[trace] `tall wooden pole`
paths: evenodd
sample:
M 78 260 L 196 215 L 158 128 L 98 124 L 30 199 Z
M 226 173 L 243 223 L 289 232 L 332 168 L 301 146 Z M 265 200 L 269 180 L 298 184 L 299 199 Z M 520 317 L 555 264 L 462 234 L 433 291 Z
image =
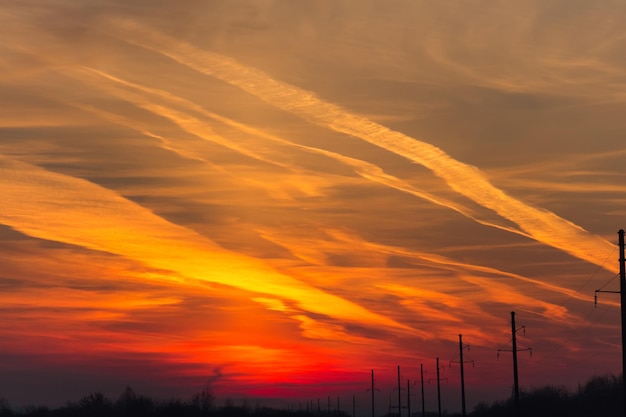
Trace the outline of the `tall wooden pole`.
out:
M 459 334 L 459 338 L 460 360 L 460 367 L 461 383 L 462 405 L 462 417 L 466 417 L 466 401 L 465 395 L 464 372 L 464 368 L 463 351 L 464 349 L 462 341 L 462 334 Z
M 425 405 L 424 386 L 424 377 L 423 364 L 420 364 L 421 387 L 421 392 L 422 412 L 422 417 L 425 417 Z
M 437 387 L 438 407 L 438 417 L 441 417 L 442 413 L 441 412 L 441 401 L 440 380 L 440 372 L 439 363 L 439 359 L 437 356 L 436 360 L 437 374 Z
M 400 371 L 400 367 L 398 364 L 397 369 L 398 377 L 397 375 L 398 381 L 398 416 L 400 417 L 402 416 L 401 409 L 401 386 Z
M 407 416 L 410 417 L 411 417 L 410 397 L 410 380 L 407 379 Z
M 619 288 L 622 313 L 622 395 L 623 399 L 622 400 L 624 408 L 624 414 L 626 417 L 626 337 L 626 270 L 624 256 L 624 230 L 620 229 L 617 233 L 619 237 Z
M 514 380 L 514 396 L 515 416 L 520 417 L 519 394 L 518 368 L 517 357 L 516 327 L 515 324 L 515 312 L 511 312 L 512 341 L 513 364 Z
M 375 411 L 374 392 L 374 388 L 375 390 L 374 383 L 374 371 L 372 368 L 371 373 L 371 407 L 372 417 L 375 417 Z
M 610 293 L 620 293 L 621 321 L 622 351 L 622 395 L 623 399 L 622 403 L 624 416 L 626 416 L 626 268 L 624 235 L 625 231 L 621 228 L 618 232 L 619 250 L 619 263 L 620 287 L 619 291 L 603 291 L 601 288 L 595 291 L 597 298 L 597 293 L 605 292 Z

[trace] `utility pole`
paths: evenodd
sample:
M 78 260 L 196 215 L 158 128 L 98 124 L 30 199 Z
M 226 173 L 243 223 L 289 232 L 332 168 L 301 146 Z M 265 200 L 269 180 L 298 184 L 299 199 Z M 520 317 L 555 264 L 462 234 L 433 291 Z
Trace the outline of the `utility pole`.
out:
M 402 411 L 401 413 L 402 408 L 407 408 L 402 406 L 401 402 L 401 398 L 402 398 L 401 392 L 403 389 L 401 386 L 401 380 L 400 367 L 398 364 L 397 369 L 397 383 L 398 399 L 398 403 L 397 407 L 398 411 L 398 417 L 402 417 Z M 390 399 L 390 411 L 391 413 L 391 409 L 396 408 L 396 406 L 391 406 L 391 397 Z
M 462 417 L 466 417 L 466 406 L 465 395 L 464 374 L 463 351 L 462 334 L 459 334 L 459 341 L 460 363 L 461 380 L 462 402 Z M 468 347 L 469 349 L 469 344 Z
M 407 379 L 407 416 L 410 417 L 411 417 L 410 398 L 410 380 Z
M 398 364 L 397 368 L 398 388 L 398 417 L 402 417 L 401 412 L 401 391 L 400 372 L 400 367 Z
M 513 357 L 514 388 L 514 398 L 515 416 L 520 417 L 520 402 L 518 374 L 518 366 L 517 355 L 518 351 L 530 351 L 532 356 L 532 348 L 528 348 L 518 349 L 516 335 L 517 331 L 522 330 L 522 328 L 525 332 L 525 326 L 519 327 L 521 328 L 516 328 L 515 319 L 515 312 L 511 312 L 511 321 L 512 343 L 512 350 L 498 349 L 498 355 L 500 351 L 512 351 Z
M 441 417 L 441 401 L 440 380 L 440 374 L 439 359 L 437 356 L 436 361 L 437 373 L 436 371 L 437 379 L 437 387 L 438 407 L 438 417 Z
M 623 346 L 626 346 L 626 270 L 624 256 L 624 230 L 620 229 L 617 233 L 619 237 L 619 287 L 622 316 L 622 400 L 624 407 L 624 415 L 626 415 L 626 351 Z
M 442 380 L 440 377 L 440 372 L 439 359 L 437 356 L 436 361 L 436 369 L 437 367 L 436 375 L 437 387 L 438 407 L 438 417 L 441 417 L 442 413 L 441 412 L 441 398 L 440 381 Z M 446 379 L 442 379 L 447 381 L 447 377 Z M 432 382 L 432 379 L 428 380 Z
M 513 360 L 514 376 L 514 388 L 515 404 L 516 416 L 518 417 L 520 416 L 519 401 L 519 386 L 518 373 L 517 350 L 516 334 L 515 319 L 515 312 L 511 312 L 512 339 Z
M 459 351 L 460 359 L 458 363 L 460 364 L 461 389 L 462 405 L 462 417 L 466 417 L 466 399 L 465 392 L 464 371 L 464 364 L 465 362 L 463 356 L 463 352 L 466 348 L 469 352 L 469 345 L 464 345 L 462 339 L 462 334 L 459 334 Z M 471 362 L 473 366 L 475 361 L 471 360 L 466 362 L 468 363 Z M 456 362 L 451 361 L 450 364 L 454 363 Z
M 611 291 L 599 289 L 595 291 L 594 299 L 597 305 L 597 293 L 620 293 L 621 315 L 622 354 L 622 384 L 623 390 L 622 394 L 623 400 L 624 415 L 626 416 L 626 266 L 625 253 L 624 230 L 621 228 L 618 232 L 619 254 L 619 259 L 620 291 Z
M 420 368 L 421 386 L 421 392 L 422 412 L 422 417 L 425 417 L 425 405 L 424 386 L 424 375 L 423 364 L 420 364 Z
M 371 373 L 371 411 L 372 417 L 375 417 L 375 411 L 374 392 L 379 390 L 375 388 L 374 370 L 372 368 Z
M 371 407 L 372 417 L 375 417 L 375 400 L 374 391 L 375 390 L 374 383 L 374 371 L 372 368 L 371 373 Z

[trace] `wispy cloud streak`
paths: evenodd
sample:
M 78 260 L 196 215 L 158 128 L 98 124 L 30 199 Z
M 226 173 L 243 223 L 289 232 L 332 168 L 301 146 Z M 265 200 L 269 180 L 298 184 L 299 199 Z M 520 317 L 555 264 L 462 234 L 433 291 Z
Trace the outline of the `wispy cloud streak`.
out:
M 117 89 L 113 94 L 136 105 L 170 120 L 187 132 L 205 140 L 213 142 L 252 158 L 294 170 L 298 168 L 280 160 L 281 158 L 273 148 L 267 146 L 267 142 L 298 149 L 302 151 L 327 157 L 348 166 L 361 177 L 453 210 L 479 223 L 524 236 L 528 236 L 519 230 L 481 217 L 470 208 L 446 198 L 421 190 L 401 179 L 387 173 L 377 165 L 366 161 L 319 148 L 295 143 L 207 110 L 195 103 L 166 91 L 127 81 L 102 71 L 90 68 L 86 68 L 75 72 L 75 75 L 89 83 L 90 75 L 96 75 L 109 81 L 120 87 L 127 87 L 126 90 Z M 131 120 L 106 113 L 91 106 L 87 107 L 83 106 L 83 109 L 93 111 L 116 122 L 132 128 L 159 140 L 167 150 L 171 150 L 182 156 L 209 162 L 203 155 L 190 149 L 179 139 L 175 141 L 167 139 L 147 130 Z M 263 140 L 263 143 L 256 143 L 254 148 L 242 145 L 219 135 L 211 130 L 208 125 L 191 113 L 201 115 L 234 128 Z M 166 101 L 168 105 L 154 104 L 154 98 Z M 172 106 L 182 107 L 185 111 L 176 110 Z M 136 92 L 147 93 L 147 98 Z
M 117 20 L 111 26 L 111 32 L 129 42 L 164 55 L 186 66 L 234 85 L 270 104 L 318 125 L 359 138 L 424 166 L 446 182 L 451 189 L 518 225 L 520 229 L 534 239 L 594 264 L 599 264 L 602 256 L 613 245 L 604 239 L 589 233 L 579 226 L 547 210 L 531 206 L 497 188 L 475 167 L 456 160 L 434 145 L 389 129 L 381 125 L 319 98 L 313 93 L 274 79 L 262 71 L 248 67 L 229 57 L 207 51 L 157 32 L 133 22 Z
M 214 282 L 243 289 L 254 293 L 269 294 L 294 301 L 303 310 L 347 321 L 378 325 L 413 332 L 420 332 L 344 299 L 277 272 L 258 260 L 229 252 L 202 236 L 183 227 L 170 223 L 146 209 L 106 189 L 87 181 L 51 172 L 28 164 L 0 157 L 0 184 L 9 203 L 0 207 L 0 222 L 29 235 L 117 254 L 173 272 L 171 279 L 183 285 L 200 285 L 204 282 Z M 42 212 L 55 214 L 41 217 Z M 75 227 L 79 222 L 81 229 Z

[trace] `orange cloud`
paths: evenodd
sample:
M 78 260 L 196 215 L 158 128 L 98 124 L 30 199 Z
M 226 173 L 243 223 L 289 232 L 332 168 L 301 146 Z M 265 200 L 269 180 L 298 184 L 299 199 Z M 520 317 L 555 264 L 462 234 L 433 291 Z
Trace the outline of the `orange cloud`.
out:
M 357 304 L 327 293 L 270 269 L 262 262 L 226 251 L 204 237 L 182 227 L 168 222 L 139 206 L 108 190 L 86 181 L 54 173 L 26 164 L 1 158 L 0 180 L 9 202 L 0 209 L 0 218 L 3 223 L 32 236 L 74 244 L 89 248 L 114 253 L 143 262 L 153 267 L 172 271 L 171 280 L 184 285 L 199 285 L 203 282 L 215 282 L 244 289 L 252 292 L 276 295 L 295 301 L 302 308 L 309 311 L 345 320 L 389 327 L 405 331 L 411 331 L 407 327 L 390 319 L 367 310 Z M 42 217 L 40 212 L 49 212 L 55 215 Z
M 492 185 L 489 181 L 477 168 L 453 159 L 442 150 L 428 143 L 397 132 L 322 100 L 312 93 L 274 79 L 261 71 L 243 65 L 228 57 L 194 47 L 190 44 L 163 35 L 134 22 L 119 20 L 112 22 L 113 32 L 126 34 L 127 41 L 162 54 L 184 65 L 234 85 L 272 105 L 324 127 L 359 138 L 426 167 L 446 182 L 451 189 L 518 225 L 521 230 L 533 239 L 556 248 L 591 263 L 598 264 L 598 259 L 612 244 L 602 238 L 590 234 L 580 227 L 548 211 L 528 205 Z

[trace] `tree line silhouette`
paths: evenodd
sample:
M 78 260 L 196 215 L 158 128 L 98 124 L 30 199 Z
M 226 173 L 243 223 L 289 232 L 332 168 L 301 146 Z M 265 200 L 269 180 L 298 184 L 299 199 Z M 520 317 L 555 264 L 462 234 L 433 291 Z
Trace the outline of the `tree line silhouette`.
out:
M 196 393 L 187 402 L 179 399 L 157 400 L 136 393 L 128 386 L 117 400 L 113 401 L 99 392 L 90 394 L 82 398 L 77 402 L 69 402 L 65 405 L 54 409 L 43 406 L 30 406 L 20 410 L 13 410 L 5 399 L 0 399 L 0 417 L 193 417 L 298 417 L 329 416 L 328 412 L 305 410 L 288 410 L 246 405 L 236 406 L 233 401 L 226 401 L 225 405 L 218 407 L 214 396 L 210 390 L 206 389 Z M 592 377 L 575 392 L 556 386 L 547 386 L 521 392 L 521 415 L 525 417 L 623 417 L 622 392 L 623 378 L 610 375 Z M 514 415 L 513 398 L 489 404 L 485 402 L 478 404 L 468 415 L 472 417 L 509 417 Z M 334 410 L 331 417 L 351 417 L 351 414 Z M 414 412 L 411 417 L 422 417 L 421 412 Z M 450 414 L 446 412 L 444 416 L 455 417 L 461 414 Z M 388 414 L 383 417 L 393 417 L 395 414 Z M 427 417 L 438 414 L 427 413 Z
M 547 386 L 531 390 L 527 392 L 521 391 L 520 411 L 522 416 L 527 417 L 624 417 L 622 395 L 623 378 L 610 375 L 604 376 L 595 376 L 579 387 L 577 391 L 573 393 L 562 387 L 554 386 Z M 474 417 L 508 417 L 514 415 L 514 409 L 513 398 L 504 401 L 500 401 L 489 405 L 485 403 L 478 404 L 470 415 Z

